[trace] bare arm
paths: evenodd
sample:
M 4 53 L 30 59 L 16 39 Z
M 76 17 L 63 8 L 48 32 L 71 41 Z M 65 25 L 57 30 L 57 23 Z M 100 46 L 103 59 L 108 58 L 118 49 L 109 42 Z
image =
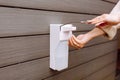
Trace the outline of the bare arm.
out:
M 102 15 L 101 15 L 97 17 L 87 21 L 89 24 L 93 24 L 98 27 L 103 27 L 107 25 L 116 25 L 120 23 L 120 14 L 111 14 L 113 15 L 109 14 L 104 14 Z

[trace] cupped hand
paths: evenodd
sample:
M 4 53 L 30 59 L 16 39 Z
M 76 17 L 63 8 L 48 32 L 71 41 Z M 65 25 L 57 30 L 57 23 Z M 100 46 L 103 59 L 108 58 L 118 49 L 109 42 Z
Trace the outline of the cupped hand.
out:
M 80 37 L 75 37 L 73 34 L 72 36 L 69 40 L 69 45 L 72 47 L 79 49 L 83 47 L 84 46 L 80 40 Z M 81 35 L 81 37 L 82 37 L 82 36 Z

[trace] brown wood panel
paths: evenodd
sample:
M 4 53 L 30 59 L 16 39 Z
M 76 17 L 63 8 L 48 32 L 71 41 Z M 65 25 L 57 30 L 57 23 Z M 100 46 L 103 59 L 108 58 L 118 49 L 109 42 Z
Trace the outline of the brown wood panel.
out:
M 0 63 L 0 67 L 3 66 L 9 65 L 12 64 L 26 61 L 38 58 L 40 58 L 44 57 L 49 56 L 49 36 L 47 35 L 42 35 L 38 36 L 34 36 L 22 37 L 6 38 L 0 39 L 0 45 L 1 43 L 0 50 L 0 58 L 1 62 Z M 99 44 L 101 45 L 96 45 L 91 47 L 85 48 L 84 48 L 80 50 L 71 51 L 70 54 L 70 59 L 71 57 L 73 62 L 77 60 L 73 60 L 75 59 L 71 56 L 78 57 L 78 61 L 79 59 L 83 60 L 83 62 L 87 61 L 91 59 L 105 54 L 114 50 L 116 50 L 116 41 L 108 42 L 107 41 L 107 39 L 102 38 L 104 37 L 101 37 L 97 38 L 92 41 L 88 44 L 86 45 L 89 46 L 96 44 Z M 99 54 L 95 54 L 96 52 L 96 50 L 100 50 Z M 90 51 L 92 55 L 93 55 L 95 56 L 90 56 L 89 53 Z M 89 54 L 89 56 L 84 59 L 84 58 L 87 54 L 88 56 Z M 73 55 L 72 53 L 76 54 L 77 55 Z M 103 42 L 107 42 L 107 43 L 104 44 L 105 43 Z M 108 47 L 105 49 L 103 48 Z M 103 44 L 101 44 L 99 43 L 103 43 Z M 77 32 L 76 34 L 78 34 Z M 78 63 L 80 63 L 79 61 Z M 105 47 L 102 47 L 103 46 Z M 78 56 L 79 55 L 81 56 Z
M 115 74 L 117 73 L 114 72 L 108 76 L 104 79 L 101 80 L 117 80 L 115 78 Z
M 49 59 L 48 57 L 46 58 L 31 61 L 24 63 L 22 63 L 15 65 L 2 68 L 0 68 L 0 79 L 3 80 L 42 80 L 40 79 L 45 78 L 52 75 L 56 73 L 56 72 L 53 71 L 49 69 Z M 67 80 L 65 79 L 70 80 L 75 80 L 72 78 L 76 78 L 78 77 L 80 79 L 101 68 L 108 65 L 109 66 L 108 64 L 113 63 L 111 62 L 115 61 L 116 54 L 113 52 L 108 55 L 104 56 L 92 61 L 82 65 L 72 68 L 63 72 L 61 72 L 58 74 L 52 77 L 55 77 L 53 78 L 57 77 L 57 80 L 61 79 L 64 80 L 64 79 Z M 73 75 L 75 76 L 70 76 Z
M 111 62 L 111 58 L 113 62 L 114 59 L 115 61 L 116 55 L 115 57 L 115 53 L 113 53 L 108 55 L 101 57 L 103 58 L 99 58 L 88 63 L 84 64 L 80 66 L 77 66 L 77 67 L 67 71 L 61 73 L 54 76 L 50 77 L 44 80 L 80 80 L 86 78 L 86 76 L 87 76 L 97 71 L 102 68 L 107 64 Z M 109 62 L 106 62 L 107 61 Z M 112 70 L 113 72 L 113 69 Z
M 0 7 L 0 37 L 7 36 L 25 35 L 42 34 L 48 34 L 50 30 L 49 31 L 50 25 L 51 24 L 62 24 L 70 22 L 78 22 L 82 20 L 85 20 L 90 19 L 96 16 L 94 15 L 86 15 L 82 14 L 66 13 L 56 12 L 44 11 L 30 10 L 14 8 L 8 8 Z M 91 25 L 86 25 L 82 24 L 82 25 L 78 23 L 79 24 L 73 24 L 77 26 L 77 31 L 79 31 L 90 30 L 94 28 L 95 27 L 91 27 Z
M 107 76 L 109 74 L 115 71 L 116 69 L 116 63 L 112 64 L 106 67 L 101 70 L 100 70 L 97 72 L 91 75 L 84 79 L 82 80 L 103 80 L 103 78 Z M 112 76 L 111 75 L 111 77 L 112 77 Z M 114 78 L 115 80 L 115 77 Z
M 61 0 L 63 1 L 57 0 L 49 0 L 51 1 L 47 0 L 0 0 L 0 5 L 16 6 L 21 7 L 34 8 L 41 9 L 50 10 L 65 11 L 75 12 L 90 13 L 97 14 L 106 13 L 110 12 L 114 5 L 115 4 L 110 4 L 105 2 L 101 0 L 91 0 L 93 1 L 87 0 L 73 0 L 75 1 L 71 0 Z M 104 6 L 104 10 L 103 8 Z
M 116 47 L 116 42 L 110 42 L 108 43 L 102 44 L 94 46 L 87 48 L 83 48 L 83 49 L 70 52 L 69 61 L 69 63 L 70 61 L 69 66 L 81 64 L 82 62 L 86 62 L 98 57 L 107 54 L 105 53 L 109 53 L 112 49 L 114 50 L 118 49 Z

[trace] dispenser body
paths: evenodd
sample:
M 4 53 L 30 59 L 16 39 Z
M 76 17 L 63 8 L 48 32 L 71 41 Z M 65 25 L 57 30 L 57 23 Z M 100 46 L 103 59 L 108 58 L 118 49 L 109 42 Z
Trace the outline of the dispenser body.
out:
M 72 30 L 76 30 L 76 29 L 74 26 L 73 28 L 71 24 L 61 27 L 62 24 L 50 24 L 50 68 L 54 70 L 60 71 L 66 69 L 68 66 L 68 51 L 69 51 L 68 47 L 69 49 L 68 44 L 68 40 L 72 35 Z

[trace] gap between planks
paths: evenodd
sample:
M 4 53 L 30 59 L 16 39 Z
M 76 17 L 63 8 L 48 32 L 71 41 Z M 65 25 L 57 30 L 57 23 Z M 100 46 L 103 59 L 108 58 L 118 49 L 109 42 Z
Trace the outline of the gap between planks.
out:
M 43 34 L 31 34 L 25 35 L 21 35 L 9 36 L 0 36 L 0 38 L 8 38 L 21 37 L 25 37 L 36 36 L 49 35 L 50 35 L 50 33 L 47 33 Z M 81 32 L 87 32 L 91 30 L 84 30 L 82 31 L 74 31 L 74 33 Z

